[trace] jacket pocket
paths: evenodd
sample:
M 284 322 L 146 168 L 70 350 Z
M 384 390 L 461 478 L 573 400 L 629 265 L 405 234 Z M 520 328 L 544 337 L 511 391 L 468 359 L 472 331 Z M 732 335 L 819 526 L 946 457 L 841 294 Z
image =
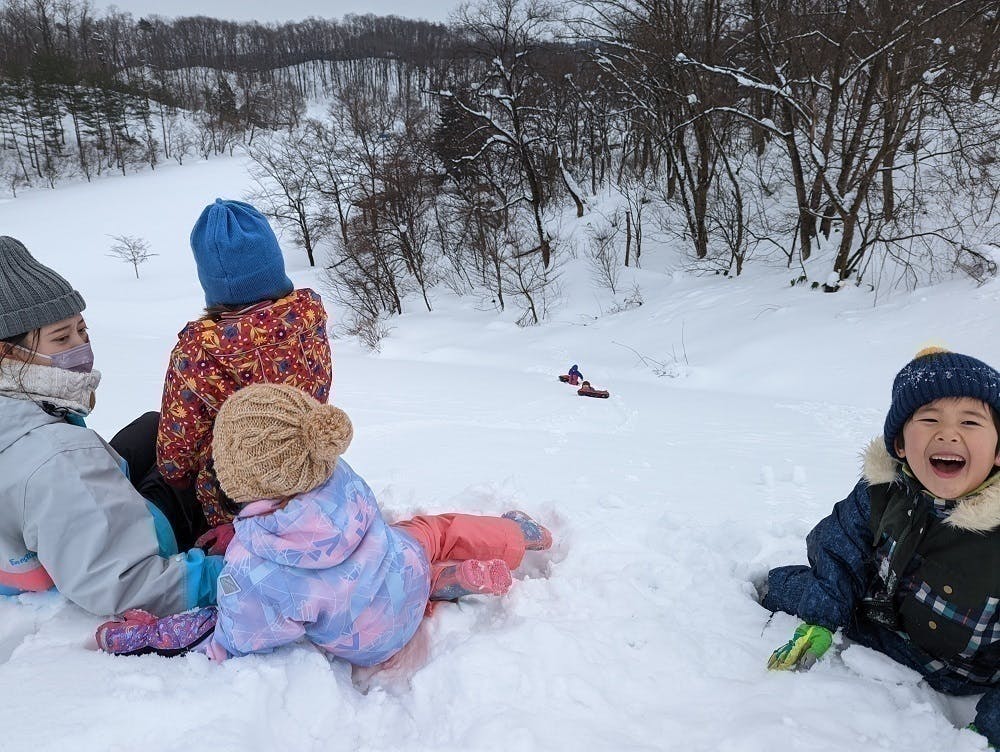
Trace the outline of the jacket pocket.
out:
M 933 656 L 944 659 L 953 659 L 964 653 L 967 658 L 980 647 L 972 643 L 976 624 L 989 616 L 986 612 L 993 610 L 988 601 L 980 598 L 977 603 L 966 591 L 963 582 L 952 570 L 924 561 L 914 574 L 918 587 L 916 591 L 906 594 L 900 606 L 900 620 L 903 631 L 916 643 Z

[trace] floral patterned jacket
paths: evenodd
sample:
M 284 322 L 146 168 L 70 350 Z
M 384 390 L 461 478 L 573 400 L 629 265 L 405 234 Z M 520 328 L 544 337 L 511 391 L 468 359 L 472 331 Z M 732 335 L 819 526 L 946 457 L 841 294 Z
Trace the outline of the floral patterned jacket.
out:
M 171 354 L 165 379 L 157 444 L 157 464 L 165 479 L 176 486 L 196 482 L 196 493 L 211 527 L 233 520 L 237 510 L 222 494 L 213 470 L 211 453 L 212 431 L 216 414 L 226 398 L 243 386 L 256 383 L 283 383 L 302 389 L 321 402 L 328 401 L 332 377 L 332 358 L 326 330 L 327 317 L 320 295 L 304 287 L 277 301 L 266 301 L 215 320 L 201 319 L 190 322 L 180 331 L 178 341 Z

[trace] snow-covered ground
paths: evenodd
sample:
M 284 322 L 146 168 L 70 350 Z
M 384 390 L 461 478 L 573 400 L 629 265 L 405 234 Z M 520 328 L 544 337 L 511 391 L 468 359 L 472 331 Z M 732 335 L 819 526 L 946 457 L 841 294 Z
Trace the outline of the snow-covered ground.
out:
M 608 315 L 609 295 L 592 287 L 582 260 L 563 269 L 564 304 L 546 326 L 519 330 L 508 317 L 478 310 L 474 301 L 437 294 L 434 313 L 415 312 L 396 319 L 379 355 L 368 353 L 350 339 L 336 340 L 333 400 L 349 412 L 357 429 L 349 460 L 374 488 L 388 517 L 455 510 L 489 513 L 524 508 L 551 526 L 557 543 L 549 554 L 530 554 L 509 596 L 443 605 L 426 624 L 408 666 L 393 674 L 360 675 L 303 645 L 215 666 L 201 656 L 117 658 L 95 652 L 91 633 L 100 621 L 51 593 L 0 599 L 0 750 L 236 751 L 435 750 L 984 750 L 984 740 L 962 728 L 971 720 L 975 698 L 952 700 L 927 689 L 916 674 L 867 649 L 843 644 L 809 673 L 766 672 L 768 654 L 787 639 L 798 620 L 759 608 L 752 584 L 774 565 L 805 561 L 804 535 L 856 482 L 861 446 L 880 431 L 893 374 L 922 346 L 936 341 L 1000 365 L 996 326 L 1000 281 L 979 288 L 961 281 L 896 297 L 873 308 L 871 295 L 854 288 L 827 295 L 787 284 L 792 273 L 756 268 L 739 280 L 688 275 L 665 249 L 646 249 L 643 270 L 632 272 L 646 303 L 633 310 Z M 28 194 L 0 205 L 0 234 L 14 235 L 81 289 L 103 383 L 90 424 L 108 438 L 135 415 L 158 406 L 160 382 L 174 335 L 203 302 L 186 238 L 201 207 L 217 196 L 239 197 L 247 185 L 244 162 L 238 157 Z M 142 235 L 157 253 L 135 279 L 131 267 L 106 255 L 112 234 Z M 610 399 L 583 399 L 555 378 L 574 362 Z M 318 285 L 300 250 L 286 252 L 297 285 Z M 659 376 L 635 354 L 666 364 L 678 357 L 673 377 Z

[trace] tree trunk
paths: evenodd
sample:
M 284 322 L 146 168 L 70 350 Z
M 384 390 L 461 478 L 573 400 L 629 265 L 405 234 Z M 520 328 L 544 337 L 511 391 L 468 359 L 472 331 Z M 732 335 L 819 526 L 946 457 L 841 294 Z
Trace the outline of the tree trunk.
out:
M 631 211 L 627 210 L 625 215 L 626 219 L 626 244 L 625 259 L 624 263 L 625 267 L 628 267 L 630 262 L 630 255 L 632 236 L 632 218 Z

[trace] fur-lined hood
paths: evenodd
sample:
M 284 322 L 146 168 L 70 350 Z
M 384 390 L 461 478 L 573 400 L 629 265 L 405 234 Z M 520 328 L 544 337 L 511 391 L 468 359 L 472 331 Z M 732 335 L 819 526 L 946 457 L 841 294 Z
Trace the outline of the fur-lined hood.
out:
M 960 499 L 944 521 L 958 529 L 981 533 L 990 532 L 1000 527 L 1000 473 L 993 473 L 979 489 Z M 903 463 L 889 455 L 882 436 L 872 440 L 863 452 L 863 475 L 870 485 L 875 485 L 893 482 L 902 473 Z

